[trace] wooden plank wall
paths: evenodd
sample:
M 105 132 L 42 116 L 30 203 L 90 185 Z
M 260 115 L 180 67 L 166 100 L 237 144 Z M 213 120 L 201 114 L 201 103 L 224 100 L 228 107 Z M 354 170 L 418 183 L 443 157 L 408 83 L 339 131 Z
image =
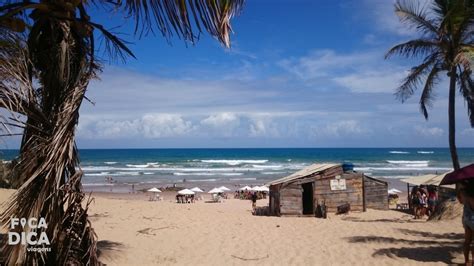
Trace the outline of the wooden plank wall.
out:
M 381 181 L 375 180 L 365 177 L 364 176 L 365 194 L 365 198 L 366 208 L 376 209 L 381 210 L 388 210 L 389 206 L 388 201 L 388 184 Z
M 295 184 L 290 184 L 283 186 L 280 190 L 280 211 L 281 215 L 303 215 L 302 196 L 302 189 L 301 185 Z
M 337 212 L 337 206 L 347 203 L 351 204 L 351 211 L 363 211 L 363 179 L 361 173 L 346 173 L 342 174 L 342 168 L 340 173 L 333 174 L 335 173 L 330 174 L 326 173 L 319 179 L 315 181 L 315 189 L 314 193 L 315 207 L 316 205 L 316 200 L 320 202 L 325 201 L 326 206 L 328 212 Z M 330 187 L 330 180 L 335 178 L 335 175 L 341 175 L 341 179 L 342 178 L 346 180 L 346 190 L 342 190 L 332 191 Z

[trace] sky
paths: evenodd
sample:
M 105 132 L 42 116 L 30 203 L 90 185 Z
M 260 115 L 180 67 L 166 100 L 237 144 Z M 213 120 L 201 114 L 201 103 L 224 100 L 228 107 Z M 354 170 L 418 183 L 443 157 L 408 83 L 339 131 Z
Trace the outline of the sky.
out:
M 77 133 L 77 143 L 80 148 L 183 148 L 264 147 L 448 147 L 447 84 L 445 79 L 439 81 L 436 91 L 437 98 L 429 112 L 429 121 L 424 120 L 418 105 L 420 90 L 403 104 L 394 97 L 395 89 L 410 68 L 422 59 L 408 60 L 402 58 L 384 59 L 385 52 L 393 45 L 416 37 L 417 32 L 401 24 L 393 11 L 393 0 L 322 1 L 248 0 L 242 13 L 233 20 L 232 48 L 228 50 L 206 34 L 202 34 L 198 44 L 186 44 L 177 37 L 167 41 L 158 35 L 139 38 L 133 35 L 133 21 L 99 10 L 92 11 L 92 19 L 112 28 L 128 41 L 137 59 L 129 58 L 125 64 L 118 62 L 105 62 L 101 78 L 90 83 L 87 95 L 94 103 L 83 102 Z M 462 98 L 457 97 L 457 142 L 459 147 L 472 147 L 474 134 L 468 122 L 467 111 Z

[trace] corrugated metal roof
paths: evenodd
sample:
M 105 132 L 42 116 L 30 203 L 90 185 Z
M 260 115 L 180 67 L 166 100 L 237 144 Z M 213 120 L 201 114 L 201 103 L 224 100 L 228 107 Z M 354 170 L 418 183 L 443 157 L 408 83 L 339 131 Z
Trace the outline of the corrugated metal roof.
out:
M 279 184 L 294 180 L 300 178 L 316 173 L 321 172 L 334 167 L 340 166 L 340 164 L 313 164 L 309 166 L 290 175 L 267 183 L 267 186 Z

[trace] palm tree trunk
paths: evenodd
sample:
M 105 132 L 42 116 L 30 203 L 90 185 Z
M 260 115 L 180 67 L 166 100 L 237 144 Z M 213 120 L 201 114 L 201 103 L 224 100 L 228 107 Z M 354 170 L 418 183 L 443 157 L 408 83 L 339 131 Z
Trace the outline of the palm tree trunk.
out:
M 449 74 L 450 79 L 449 98 L 448 108 L 449 128 L 449 145 L 453 166 L 454 170 L 458 170 L 460 167 L 455 140 L 455 112 L 456 78 L 456 69 L 452 68 Z
M 82 205 L 85 195 L 82 191 L 81 181 L 82 173 L 79 168 L 78 154 L 74 139 L 76 126 L 79 118 L 79 110 L 91 75 L 87 55 L 87 45 L 80 36 L 69 23 L 47 18 L 34 24 L 28 40 L 29 56 L 32 65 L 37 71 L 42 94 L 37 107 L 41 110 L 42 118 L 28 117 L 20 154 L 20 159 L 17 169 L 20 174 L 20 180 L 26 181 L 14 195 L 13 199 L 0 216 L 1 224 L 8 224 L 10 217 L 25 218 L 45 218 L 48 227 L 37 229 L 37 233 L 45 232 L 51 245 L 42 245 L 41 248 L 51 248 L 50 252 L 27 252 L 28 245 L 4 245 L 0 248 L 6 253 L 6 265 L 98 265 L 96 249 L 96 236 L 87 217 L 87 208 Z M 26 232 L 35 230 L 27 227 Z

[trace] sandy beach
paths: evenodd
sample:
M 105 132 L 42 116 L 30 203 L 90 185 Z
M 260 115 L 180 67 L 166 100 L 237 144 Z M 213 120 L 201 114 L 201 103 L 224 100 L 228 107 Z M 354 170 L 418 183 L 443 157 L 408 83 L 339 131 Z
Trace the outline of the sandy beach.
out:
M 193 204 L 178 204 L 173 201 L 173 193 L 164 193 L 165 201 L 150 202 L 146 194 L 95 193 L 89 212 L 94 227 L 98 236 L 101 253 L 100 259 L 109 265 L 242 265 L 324 265 L 359 264 L 370 265 L 444 264 L 463 263 L 461 248 L 464 233 L 459 219 L 434 222 L 415 220 L 409 215 L 395 210 L 383 211 L 368 210 L 367 212 L 337 216 L 332 214 L 326 219 L 294 217 L 264 217 L 251 215 L 251 201 L 228 199 L 221 203 L 207 203 L 203 200 Z M 0 202 L 4 202 L 14 190 L 0 190 Z M 258 206 L 267 205 L 267 200 L 258 200 Z

